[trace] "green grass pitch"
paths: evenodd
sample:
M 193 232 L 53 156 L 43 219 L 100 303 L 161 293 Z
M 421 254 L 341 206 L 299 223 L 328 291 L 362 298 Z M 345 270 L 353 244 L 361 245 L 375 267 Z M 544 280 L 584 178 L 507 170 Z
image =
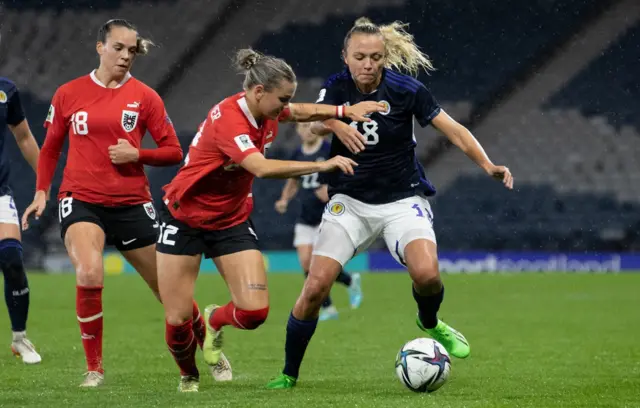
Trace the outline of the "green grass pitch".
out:
M 468 337 L 473 351 L 468 360 L 453 360 L 451 380 L 434 395 L 412 394 L 396 380 L 393 364 L 396 352 L 407 341 L 422 335 L 414 324 L 415 307 L 407 274 L 367 274 L 363 275 L 364 301 L 360 310 L 348 311 L 346 291 L 337 285 L 332 292 L 341 314 L 339 320 L 320 323 L 306 356 L 297 389 L 282 391 L 265 390 L 264 386 L 282 367 L 286 319 L 302 285 L 302 275 L 270 275 L 271 313 L 266 324 L 253 333 L 228 328 L 225 351 L 233 365 L 235 378 L 232 383 L 214 384 L 198 351 L 201 380 L 200 393 L 191 395 L 177 394 L 178 371 L 165 346 L 163 312 L 139 277 L 131 275 L 106 277 L 104 297 L 105 319 L 104 353 L 107 383 L 102 389 L 84 390 L 78 388 L 85 366 L 75 314 L 74 276 L 30 274 L 30 279 L 33 293 L 28 333 L 44 358 L 40 366 L 25 366 L 9 353 L 10 331 L 6 312 L 0 313 L 0 381 L 0 407 L 305 407 L 640 407 L 640 274 L 600 275 L 572 274 L 445 275 L 446 297 L 440 316 Z M 198 281 L 197 298 L 202 309 L 208 303 L 223 303 L 230 299 L 219 276 L 203 275 Z

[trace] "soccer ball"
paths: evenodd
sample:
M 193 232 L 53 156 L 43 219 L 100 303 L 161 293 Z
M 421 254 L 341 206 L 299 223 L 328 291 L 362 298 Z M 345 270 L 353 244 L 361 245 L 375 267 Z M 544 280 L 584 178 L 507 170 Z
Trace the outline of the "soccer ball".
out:
M 397 354 L 395 366 L 397 376 L 402 383 L 413 392 L 433 392 L 440 388 L 447 380 L 451 371 L 451 363 L 449 355 L 443 346 L 435 340 L 427 338 L 417 338 L 406 343 Z

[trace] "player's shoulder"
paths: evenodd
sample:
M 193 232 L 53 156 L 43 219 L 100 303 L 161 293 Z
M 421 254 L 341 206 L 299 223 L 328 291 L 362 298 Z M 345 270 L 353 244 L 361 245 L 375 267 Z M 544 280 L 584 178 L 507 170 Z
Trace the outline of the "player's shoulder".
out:
M 301 160 L 304 156 L 302 150 L 302 145 L 298 145 L 291 151 L 290 152 L 289 159 L 292 160 L 296 161 Z
M 17 88 L 16 84 L 8 78 L 0 76 L 0 90 L 6 92 L 6 93 L 15 91 Z
M 249 118 L 250 114 L 247 106 L 244 92 L 239 93 L 226 98 L 214 106 L 208 113 L 207 121 L 212 124 L 218 129 L 234 133 L 243 132 L 248 133 L 250 129 L 250 125 Z
M 333 74 L 328 77 L 323 84 L 323 88 L 327 88 L 340 87 L 344 86 L 350 80 L 350 75 L 347 69 L 343 69 L 345 70 Z
M 421 90 L 426 89 L 425 85 L 417 79 L 409 75 L 404 74 L 390 69 L 385 68 L 385 74 L 384 81 L 386 86 L 391 90 L 396 92 L 405 93 L 409 93 L 414 94 Z
M 59 86 L 56 91 L 56 94 L 60 95 L 77 93 L 82 95 L 86 94 L 87 87 L 89 83 L 93 81 L 90 76 L 90 73 L 73 79 Z
M 161 100 L 161 98 L 157 91 L 142 81 L 132 76 L 128 80 L 132 86 L 136 91 L 141 92 L 145 97 L 156 100 Z
M 329 140 L 325 139 L 324 139 L 321 146 L 320 151 L 321 152 L 325 154 L 327 154 L 331 149 L 331 144 Z

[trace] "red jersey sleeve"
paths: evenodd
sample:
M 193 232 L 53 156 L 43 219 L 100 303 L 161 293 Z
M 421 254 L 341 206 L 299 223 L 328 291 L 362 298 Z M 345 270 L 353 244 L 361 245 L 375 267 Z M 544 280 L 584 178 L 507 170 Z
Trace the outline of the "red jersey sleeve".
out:
M 277 119 L 278 122 L 287 120 L 291 115 L 291 111 L 289 106 L 287 105 L 279 115 Z
M 177 164 L 182 160 L 182 151 L 173 125 L 167 113 L 163 102 L 159 95 L 154 91 L 150 89 L 146 94 L 146 100 L 143 106 L 147 128 L 159 148 L 153 149 L 140 149 L 138 161 L 143 164 L 158 166 L 165 166 Z
M 42 190 L 48 191 L 52 181 L 65 138 L 68 132 L 68 121 L 64 111 L 64 102 L 65 96 L 62 88 L 59 88 L 54 95 L 44 125 L 47 130 L 46 137 L 39 156 L 37 170 L 36 191 Z
M 236 120 L 232 118 L 224 120 L 222 115 L 211 128 L 215 128 L 217 146 L 224 154 L 232 159 L 236 164 L 240 164 L 247 156 L 253 153 L 261 153 L 251 140 L 249 124 L 242 120 Z

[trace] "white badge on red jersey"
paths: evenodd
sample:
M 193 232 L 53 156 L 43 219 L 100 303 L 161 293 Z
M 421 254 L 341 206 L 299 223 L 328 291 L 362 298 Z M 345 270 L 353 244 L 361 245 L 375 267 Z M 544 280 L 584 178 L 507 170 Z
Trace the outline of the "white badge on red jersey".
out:
M 246 134 L 241 134 L 243 135 L 236 136 L 234 139 L 236 143 L 240 149 L 241 152 L 244 152 L 249 149 L 254 148 L 255 148 L 255 146 L 248 135 Z
M 126 132 L 130 132 L 136 128 L 139 112 L 127 110 L 123 110 L 122 113 L 121 125 Z

